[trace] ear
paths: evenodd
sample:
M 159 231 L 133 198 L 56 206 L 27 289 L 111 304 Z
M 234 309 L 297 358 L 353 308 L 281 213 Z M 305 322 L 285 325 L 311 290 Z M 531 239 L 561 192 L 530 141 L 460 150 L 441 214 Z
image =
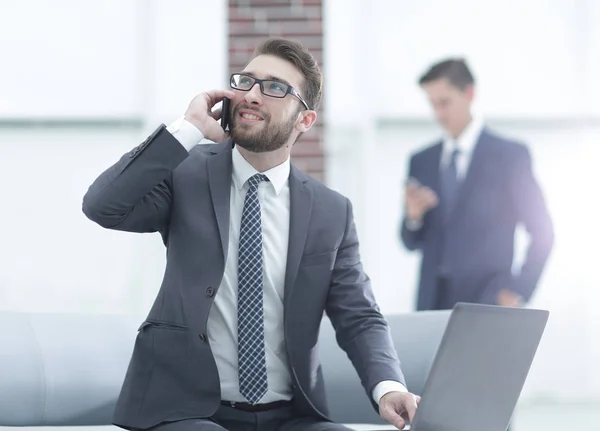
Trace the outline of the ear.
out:
M 299 119 L 295 127 L 299 132 L 303 133 L 309 130 L 315 122 L 317 118 L 317 112 L 310 110 L 304 110 L 299 113 Z
M 467 86 L 464 91 L 469 101 L 473 101 L 475 94 L 475 89 L 473 84 L 471 84 Z

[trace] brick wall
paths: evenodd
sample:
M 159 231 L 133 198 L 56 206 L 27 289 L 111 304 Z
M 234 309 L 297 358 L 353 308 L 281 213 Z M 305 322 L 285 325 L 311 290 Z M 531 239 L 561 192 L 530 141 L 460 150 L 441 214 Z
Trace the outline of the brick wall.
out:
M 322 54 L 323 45 L 322 40 L 322 0 L 229 0 L 228 16 L 229 22 L 228 38 L 229 50 L 229 73 L 241 70 L 248 61 L 257 44 L 269 36 L 281 36 L 299 41 L 310 50 L 323 71 Z M 318 119 L 309 132 L 305 133 L 295 145 L 292 154 L 292 161 L 299 169 L 320 180 L 324 179 L 323 135 L 324 121 L 323 109 L 325 100 L 318 111 Z

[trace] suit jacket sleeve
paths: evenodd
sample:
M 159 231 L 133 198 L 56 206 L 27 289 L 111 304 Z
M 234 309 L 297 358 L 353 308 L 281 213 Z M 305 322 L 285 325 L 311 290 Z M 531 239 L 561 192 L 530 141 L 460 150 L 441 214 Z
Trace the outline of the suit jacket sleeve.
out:
M 118 162 L 105 171 L 92 183 L 83 199 L 82 210 L 89 219 L 106 228 L 134 232 L 153 232 L 160 231 L 164 234 L 168 221 L 172 196 L 171 176 L 173 171 L 189 154 L 181 144 L 162 125 L 141 144 L 130 152 L 122 156 Z
M 407 249 L 411 251 L 423 248 L 422 247 L 423 241 L 422 241 L 426 218 L 424 215 L 421 226 L 417 229 L 408 229 L 407 222 L 406 214 L 401 218 L 401 223 L 399 227 L 399 235 L 402 242 Z M 415 176 L 414 161 L 414 156 L 410 158 L 409 167 L 409 178 Z M 404 215 L 406 212 L 406 208 L 404 208 Z
M 368 276 L 364 273 L 360 259 L 358 238 L 353 218 L 351 202 L 347 201 L 347 213 L 345 233 L 335 261 L 330 289 L 326 304 L 326 312 L 335 330 L 338 344 L 347 354 L 358 374 L 362 384 L 375 408 L 378 408 L 371 395 L 374 388 L 381 381 L 390 380 L 399 382 L 406 386 L 400 367 L 400 363 L 392 340 L 389 328 L 375 301 Z
M 553 224 L 546 205 L 542 191 L 533 174 L 531 157 L 527 147 L 521 145 L 519 154 L 514 165 L 512 189 L 516 211 L 519 219 L 524 225 L 530 236 L 530 243 L 525 260 L 519 275 L 515 277 L 512 288 L 526 300 L 530 299 L 540 278 L 552 248 L 554 240 L 554 233 Z

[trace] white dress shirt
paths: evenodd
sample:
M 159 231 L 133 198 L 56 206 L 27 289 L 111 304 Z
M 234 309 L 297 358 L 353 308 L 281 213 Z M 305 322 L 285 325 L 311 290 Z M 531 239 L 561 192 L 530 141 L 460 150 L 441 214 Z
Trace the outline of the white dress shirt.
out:
M 454 148 L 459 150 L 456 160 L 457 166 L 457 174 L 459 181 L 463 180 L 467 172 L 471 162 L 473 151 L 478 141 L 483 128 L 483 121 L 479 118 L 474 118 L 456 140 L 445 133 L 442 145 L 442 156 L 440 162 L 440 169 L 448 165 Z
M 290 194 L 289 187 L 290 161 L 289 157 L 285 162 L 263 173 L 270 181 L 259 183 L 258 196 L 261 207 L 263 246 L 263 285 L 265 349 L 268 383 L 268 391 L 259 402 L 266 403 L 281 400 L 288 400 L 292 398 L 291 375 L 285 348 L 283 321 L 283 298 L 288 246 L 290 211 Z M 229 241 L 224 276 L 209 314 L 208 325 L 208 336 L 219 373 L 222 400 L 238 402 L 247 402 L 239 390 L 238 362 L 237 323 L 238 246 L 244 199 L 248 189 L 247 179 L 259 172 L 246 161 L 236 146 L 232 152 L 232 180 L 230 196 L 230 210 Z M 194 125 L 181 118 L 166 128 L 188 151 L 199 143 L 210 143 Z M 376 403 L 388 391 L 407 391 L 403 385 L 394 381 L 379 382 L 372 393 Z

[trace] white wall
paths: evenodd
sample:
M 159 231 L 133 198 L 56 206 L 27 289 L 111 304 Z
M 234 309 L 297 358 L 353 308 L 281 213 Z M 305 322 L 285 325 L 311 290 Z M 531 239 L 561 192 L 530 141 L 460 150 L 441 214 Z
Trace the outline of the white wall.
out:
M 88 186 L 100 173 L 133 147 L 162 122 L 167 124 L 182 115 L 192 97 L 202 90 L 224 86 L 226 82 L 227 49 L 226 2 L 222 0 L 207 2 L 191 0 L 106 0 L 95 2 L 22 0 L 2 3 L 0 7 L 0 51 L 7 54 L 0 70 L 0 183 L 4 185 L 3 208 L 0 218 L 3 234 L 0 252 L 0 308 L 11 310 L 77 311 L 88 312 L 146 312 L 160 285 L 164 262 L 164 249 L 158 235 L 139 235 L 107 231 L 87 220 L 81 211 L 81 200 Z
M 139 98 L 143 85 L 139 79 L 142 64 L 138 55 L 142 41 L 140 23 L 138 19 L 138 4 L 134 1 L 109 0 L 98 2 L 24 0 L 20 1 L 3 1 L 0 7 L 0 50 L 4 58 L 0 82 L 0 115 L 14 117 L 44 116 L 49 117 L 80 117 L 101 115 L 110 117 L 133 116 L 138 114 L 140 109 Z
M 489 116 L 529 117 L 570 116 L 576 113 L 583 95 L 579 86 L 581 66 L 580 44 L 583 28 L 577 25 L 580 10 L 570 2 L 559 0 L 529 0 L 525 2 L 514 0 L 475 2 L 471 0 L 455 0 L 448 2 L 430 0 L 416 3 L 375 0 L 376 4 L 387 7 L 374 7 L 377 37 L 374 53 L 375 61 L 372 69 L 374 74 L 393 78 L 374 80 L 376 95 L 385 100 L 379 106 L 378 115 L 428 117 L 429 109 L 415 82 L 420 73 L 432 62 L 444 56 L 469 56 L 474 73 L 480 78 L 481 87 L 480 102 Z
M 600 67 L 600 3 L 593 1 L 541 0 L 515 1 L 424 0 L 420 2 L 373 0 L 330 0 L 326 2 L 327 27 L 326 37 L 327 157 L 327 182 L 353 199 L 364 261 L 383 311 L 404 312 L 414 308 L 419 256 L 406 251 L 398 241 L 397 230 L 401 214 L 402 190 L 409 154 L 439 136 L 426 100 L 416 82 L 429 64 L 449 55 L 466 56 L 479 82 L 477 108 L 497 131 L 527 142 L 533 154 L 535 169 L 545 191 L 556 228 L 556 246 L 531 306 L 551 310 L 550 322 L 522 397 L 526 402 L 547 399 L 562 401 L 600 399 L 600 373 L 596 364 L 600 361 L 600 323 L 596 309 L 600 296 L 595 247 L 600 242 L 594 185 L 600 183 L 597 164 L 600 153 L 596 145 L 600 140 L 600 89 L 597 78 Z M 522 257 L 527 238 L 520 232 L 517 253 Z

